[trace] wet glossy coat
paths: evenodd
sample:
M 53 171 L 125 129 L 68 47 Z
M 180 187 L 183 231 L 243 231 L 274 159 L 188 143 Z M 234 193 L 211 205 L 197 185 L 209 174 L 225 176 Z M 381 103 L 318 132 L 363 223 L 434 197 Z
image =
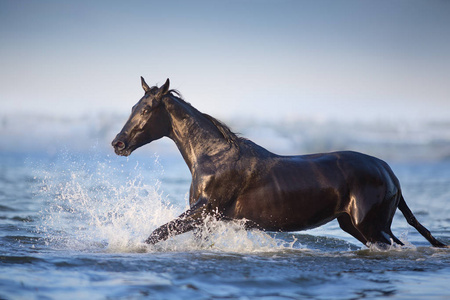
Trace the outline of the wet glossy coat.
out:
M 397 207 L 402 211 L 409 223 L 413 226 L 434 246 L 446 246 L 434 238 L 416 219 L 407 206 L 402 196 L 399 182 L 388 165 L 382 160 L 363 154 L 350 151 L 298 156 L 281 156 L 274 154 L 246 139 L 238 137 L 219 121 L 200 112 L 180 98 L 176 92 L 169 90 L 169 80 L 161 87 L 149 87 L 141 77 L 145 95 L 134 107 L 129 119 L 112 143 L 117 154 L 126 156 L 139 147 L 164 136 L 171 138 L 177 145 L 192 175 L 189 201 L 191 208 L 176 219 L 156 229 L 145 242 L 153 244 L 172 236 L 194 229 L 203 222 L 206 214 L 222 219 L 244 219 L 247 226 L 273 231 L 296 231 L 317 227 L 337 218 L 342 229 L 363 243 L 402 244 L 391 232 L 390 226 Z

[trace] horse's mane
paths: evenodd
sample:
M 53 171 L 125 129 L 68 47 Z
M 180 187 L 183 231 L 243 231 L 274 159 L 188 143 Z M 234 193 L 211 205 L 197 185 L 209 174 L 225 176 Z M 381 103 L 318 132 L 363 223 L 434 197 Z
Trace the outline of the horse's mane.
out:
M 207 114 L 199 112 L 203 115 L 203 116 L 215 126 L 227 142 L 231 145 L 237 147 L 235 148 L 239 148 L 239 142 L 241 139 L 236 133 L 232 132 L 230 128 L 222 122 L 211 116 Z M 174 97 L 181 102 L 193 108 L 193 107 L 190 103 L 185 101 L 182 97 L 180 92 L 177 90 L 173 89 L 168 91 L 168 95 L 169 94 Z
M 241 138 L 239 137 L 233 132 L 231 130 L 228 126 L 223 123 L 215 118 L 207 114 L 203 113 L 201 114 L 208 119 L 219 131 L 229 144 L 239 147 L 239 142 Z

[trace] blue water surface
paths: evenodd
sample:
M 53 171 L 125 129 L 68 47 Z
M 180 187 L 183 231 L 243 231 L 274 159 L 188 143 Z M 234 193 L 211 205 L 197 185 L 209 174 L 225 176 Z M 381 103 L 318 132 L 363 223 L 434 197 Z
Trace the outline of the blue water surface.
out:
M 393 231 L 406 245 L 402 247 L 392 247 L 387 250 L 366 247 L 340 229 L 335 220 L 317 229 L 302 232 L 278 233 L 245 230 L 240 222 L 228 223 L 209 221 L 207 237 L 187 233 L 153 246 L 144 245 L 143 241 L 154 228 L 174 218 L 186 209 L 190 175 L 180 155 L 174 151 L 152 150 L 138 151 L 128 158 L 116 157 L 110 149 L 93 144 L 85 149 L 70 146 L 35 150 L 31 147 L 22 151 L 0 150 L 0 299 L 382 299 L 450 299 L 450 250 L 434 248 L 397 213 L 392 226 Z M 430 160 L 394 159 L 390 163 L 401 182 L 406 200 L 420 222 L 444 243 L 450 244 L 450 161 L 444 158 Z

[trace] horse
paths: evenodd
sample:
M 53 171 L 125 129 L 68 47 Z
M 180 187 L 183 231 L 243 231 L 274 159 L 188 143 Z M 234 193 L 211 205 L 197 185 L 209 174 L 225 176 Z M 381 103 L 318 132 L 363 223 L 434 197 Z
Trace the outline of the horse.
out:
M 251 141 L 235 134 L 226 125 L 207 114 L 201 112 L 185 101 L 177 90 L 170 89 L 169 79 L 160 87 L 148 85 L 141 76 L 141 84 L 145 94 L 133 107 L 128 120 L 112 142 L 115 153 L 121 156 L 128 156 L 139 147 L 164 137 L 173 139 L 192 175 L 189 197 L 189 209 L 173 220 L 154 230 L 146 240 L 146 244 L 155 244 L 176 235 L 200 228 L 207 216 L 222 220 L 241 220 L 248 229 L 255 228 L 266 231 L 299 231 L 318 227 L 334 219 L 338 221 L 340 228 L 367 246 L 374 244 L 385 246 L 402 243 L 391 231 L 391 223 L 397 208 L 402 212 L 408 223 L 412 226 L 435 247 L 448 247 L 439 241 L 416 219 L 403 198 L 399 181 L 387 163 L 375 157 L 353 151 L 345 151 L 294 156 L 281 156 L 273 153 Z

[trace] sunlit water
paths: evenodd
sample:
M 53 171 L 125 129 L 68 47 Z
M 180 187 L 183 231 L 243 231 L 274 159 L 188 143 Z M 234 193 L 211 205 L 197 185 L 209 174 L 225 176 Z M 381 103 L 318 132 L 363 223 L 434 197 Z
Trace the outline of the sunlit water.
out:
M 227 223 L 208 220 L 202 234 L 187 233 L 152 246 L 143 243 L 153 229 L 177 216 L 187 208 L 187 194 L 190 182 L 189 173 L 180 156 L 174 153 L 155 155 L 139 152 L 129 158 L 118 157 L 102 148 L 93 147 L 77 152 L 72 146 L 63 150 L 19 153 L 3 150 L 0 160 L 0 299 L 286 299 L 371 299 L 387 297 L 397 299 L 448 299 L 450 295 L 450 250 L 432 248 L 424 238 L 408 225 L 400 212 L 394 219 L 392 230 L 407 246 L 392 247 L 388 250 L 369 249 L 341 230 L 336 222 L 306 232 L 278 233 L 245 230 L 239 222 Z M 450 160 L 439 160 L 425 163 L 393 162 L 392 166 L 401 182 L 407 202 L 423 225 L 442 241 L 450 245 Z

